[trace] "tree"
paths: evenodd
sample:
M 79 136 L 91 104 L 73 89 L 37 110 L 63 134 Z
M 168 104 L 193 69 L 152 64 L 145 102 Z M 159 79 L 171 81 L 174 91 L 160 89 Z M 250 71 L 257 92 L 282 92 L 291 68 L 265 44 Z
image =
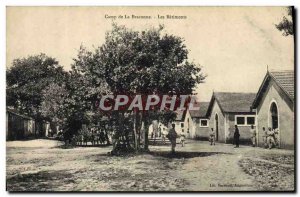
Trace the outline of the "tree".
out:
M 15 59 L 12 64 L 12 66 L 8 69 L 6 74 L 7 82 L 7 105 L 12 106 L 22 112 L 32 116 L 37 119 L 42 119 L 40 108 L 43 100 L 42 95 L 43 90 L 47 88 L 50 84 L 55 83 L 59 84 L 63 83 L 66 73 L 56 60 L 54 58 L 46 56 L 45 54 L 39 54 L 41 55 L 30 56 L 26 58 Z
M 281 22 L 280 23 L 275 25 L 276 27 L 279 31 L 283 31 L 283 35 L 285 36 L 294 35 L 293 20 L 294 19 L 293 14 L 293 7 L 288 7 L 287 10 L 288 17 L 284 16 Z
M 192 62 L 188 61 L 188 51 L 184 43 L 183 38 L 176 36 L 163 33 L 164 27 L 152 28 L 140 32 L 129 29 L 124 26 L 119 26 L 113 23 L 112 30 L 106 33 L 105 42 L 102 46 L 97 47 L 94 51 L 89 51 L 83 47 L 81 47 L 73 68 L 84 75 L 89 76 L 88 79 L 92 81 L 101 81 L 106 84 L 110 92 L 115 95 L 120 94 L 125 94 L 131 96 L 138 94 L 145 95 L 157 94 L 164 95 L 191 95 L 195 86 L 206 78 L 201 71 L 201 67 Z M 145 127 L 144 132 L 145 140 L 144 149 L 148 149 L 147 142 L 148 144 L 148 127 L 151 122 L 152 113 L 145 111 L 134 111 L 132 116 L 141 121 L 135 121 L 135 140 L 140 132 L 142 122 Z M 118 111 L 118 118 L 123 116 L 124 112 Z M 138 148 L 139 142 L 135 141 L 135 148 Z M 125 129 L 120 126 L 120 132 Z

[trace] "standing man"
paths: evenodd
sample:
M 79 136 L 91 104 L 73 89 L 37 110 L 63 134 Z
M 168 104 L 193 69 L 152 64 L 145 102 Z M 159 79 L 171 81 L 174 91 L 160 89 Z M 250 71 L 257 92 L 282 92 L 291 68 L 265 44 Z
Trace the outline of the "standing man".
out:
M 267 137 L 268 135 L 266 129 L 265 131 L 265 127 L 262 128 L 263 132 L 262 130 L 263 134 L 263 137 L 262 135 L 263 139 L 264 146 L 266 149 L 268 145 L 267 142 Z
M 215 133 L 213 129 L 212 127 L 209 133 L 209 137 L 210 145 L 215 145 Z
M 251 136 L 252 146 L 255 147 L 256 145 L 256 128 L 255 130 L 254 125 L 251 125 L 250 132 Z
M 182 145 L 182 147 L 184 147 L 185 141 L 185 134 L 183 128 L 182 131 L 180 135 L 180 141 Z
M 166 144 L 166 138 L 167 132 L 166 134 L 165 128 L 163 128 L 162 135 L 162 140 L 163 144 Z
M 161 132 L 162 134 L 161 127 L 162 126 L 159 126 L 158 131 L 158 137 L 161 137 Z
M 272 128 L 270 127 L 269 126 L 267 134 L 267 138 L 268 148 L 271 149 L 274 145 L 275 147 L 275 135 L 274 130 L 270 129 Z
M 235 148 L 238 148 L 239 146 L 239 136 L 240 138 L 239 130 L 237 126 L 238 125 L 235 125 L 234 140 L 236 145 Z
M 175 130 L 175 124 L 172 124 L 172 127 L 169 131 L 169 132 L 166 137 L 170 140 L 171 144 L 171 153 L 174 154 L 175 152 L 176 142 L 177 134 Z

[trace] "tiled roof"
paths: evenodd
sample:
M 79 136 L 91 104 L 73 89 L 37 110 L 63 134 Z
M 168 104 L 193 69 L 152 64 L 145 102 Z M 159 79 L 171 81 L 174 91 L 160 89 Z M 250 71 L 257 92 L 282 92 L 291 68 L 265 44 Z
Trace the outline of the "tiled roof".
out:
M 195 107 L 198 106 L 200 107 L 199 110 L 189 110 L 190 114 L 192 118 L 196 118 L 197 116 L 197 118 L 206 117 L 207 110 L 209 105 L 209 102 L 198 102 L 195 106 Z
M 270 76 L 275 80 L 275 81 L 283 90 L 293 101 L 294 99 L 294 71 L 292 70 L 289 70 L 285 71 L 269 71 Z
M 266 87 L 267 88 L 270 81 L 271 80 L 273 80 L 280 88 L 286 95 L 289 99 L 290 97 L 291 102 L 294 102 L 294 71 L 292 70 L 287 70 L 283 71 L 268 71 L 260 87 L 256 96 L 255 100 L 253 101 L 252 108 L 256 108 L 259 104 L 263 96 L 266 91 Z
M 255 98 L 256 94 L 254 93 L 244 93 L 226 92 L 214 92 L 213 96 L 219 105 L 222 111 L 225 112 L 251 112 L 250 109 L 251 105 Z

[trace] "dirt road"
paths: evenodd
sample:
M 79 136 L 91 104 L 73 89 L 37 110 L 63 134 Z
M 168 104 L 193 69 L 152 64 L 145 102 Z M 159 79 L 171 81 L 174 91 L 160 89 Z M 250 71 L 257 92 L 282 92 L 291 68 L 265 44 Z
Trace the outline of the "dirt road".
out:
M 12 191 L 133 191 L 210 191 L 277 190 L 293 190 L 294 178 L 293 151 L 274 149 L 270 150 L 243 146 L 236 150 L 232 145 L 218 144 L 211 146 L 206 142 L 191 141 L 184 147 L 177 146 L 176 156 L 169 154 L 170 146 L 150 146 L 151 153 L 147 154 L 123 157 L 114 157 L 106 155 L 112 147 L 97 147 L 65 149 L 58 148 L 59 142 L 48 140 L 34 140 L 22 142 L 7 142 L 7 190 Z

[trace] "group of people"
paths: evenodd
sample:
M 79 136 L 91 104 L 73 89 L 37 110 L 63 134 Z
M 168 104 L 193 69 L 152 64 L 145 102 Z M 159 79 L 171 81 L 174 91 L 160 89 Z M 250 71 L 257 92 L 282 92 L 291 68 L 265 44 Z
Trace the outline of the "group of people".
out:
M 264 126 L 262 129 L 263 131 L 263 141 L 265 148 L 269 148 L 270 149 L 279 145 L 279 128 L 273 129 L 269 127 L 267 131 Z M 165 137 L 169 139 L 171 143 L 171 153 L 175 153 L 176 141 L 177 138 L 180 137 L 180 142 L 182 146 L 182 148 L 185 144 L 185 134 L 183 130 L 179 136 L 175 130 L 175 124 L 172 124 L 172 128 L 169 130 L 168 134 L 163 137 Z M 240 134 L 239 129 L 237 125 L 235 125 L 235 127 L 233 135 L 233 143 L 235 146 L 235 148 L 238 148 L 240 143 Z M 256 130 L 252 124 L 250 130 L 251 138 L 251 142 L 253 147 L 257 146 L 256 137 Z M 210 145 L 215 145 L 215 142 L 216 134 L 213 128 L 212 127 L 209 133 L 209 139 Z
M 264 147 L 270 149 L 274 147 L 278 147 L 279 145 L 279 130 L 278 128 L 272 129 L 270 126 L 267 131 L 263 126 L 262 129 L 263 135 L 262 135 Z M 251 139 L 252 145 L 253 147 L 257 146 L 256 141 L 256 131 L 253 125 L 251 125 L 250 134 L 251 132 Z
M 279 130 L 278 128 L 274 129 L 273 130 L 270 126 L 267 131 L 264 126 L 262 129 L 263 131 L 263 139 L 264 147 L 270 149 L 274 147 L 279 146 Z M 233 144 L 235 144 L 235 148 L 238 148 L 240 143 L 240 134 L 239 129 L 237 125 L 235 125 L 235 128 L 233 136 Z M 254 127 L 254 125 L 251 125 L 250 131 L 251 137 L 251 142 L 253 147 L 257 146 L 256 141 L 256 130 Z M 216 136 L 215 132 L 213 128 L 212 127 L 209 133 L 209 139 L 210 145 L 215 145 L 215 136 Z
M 75 134 L 72 139 L 76 144 L 79 143 L 79 145 L 83 145 L 84 142 L 87 145 L 88 142 L 91 142 L 93 146 L 94 145 L 104 144 L 108 143 L 108 140 L 106 135 L 102 128 L 100 129 L 88 128 L 87 131 L 83 132 L 80 132 L 79 135 L 75 136 Z
M 266 132 L 266 130 L 264 126 L 263 128 L 263 140 L 265 148 L 267 148 L 267 146 L 270 150 L 272 147 L 279 146 L 279 130 L 278 128 L 274 129 L 271 129 L 270 126 Z

